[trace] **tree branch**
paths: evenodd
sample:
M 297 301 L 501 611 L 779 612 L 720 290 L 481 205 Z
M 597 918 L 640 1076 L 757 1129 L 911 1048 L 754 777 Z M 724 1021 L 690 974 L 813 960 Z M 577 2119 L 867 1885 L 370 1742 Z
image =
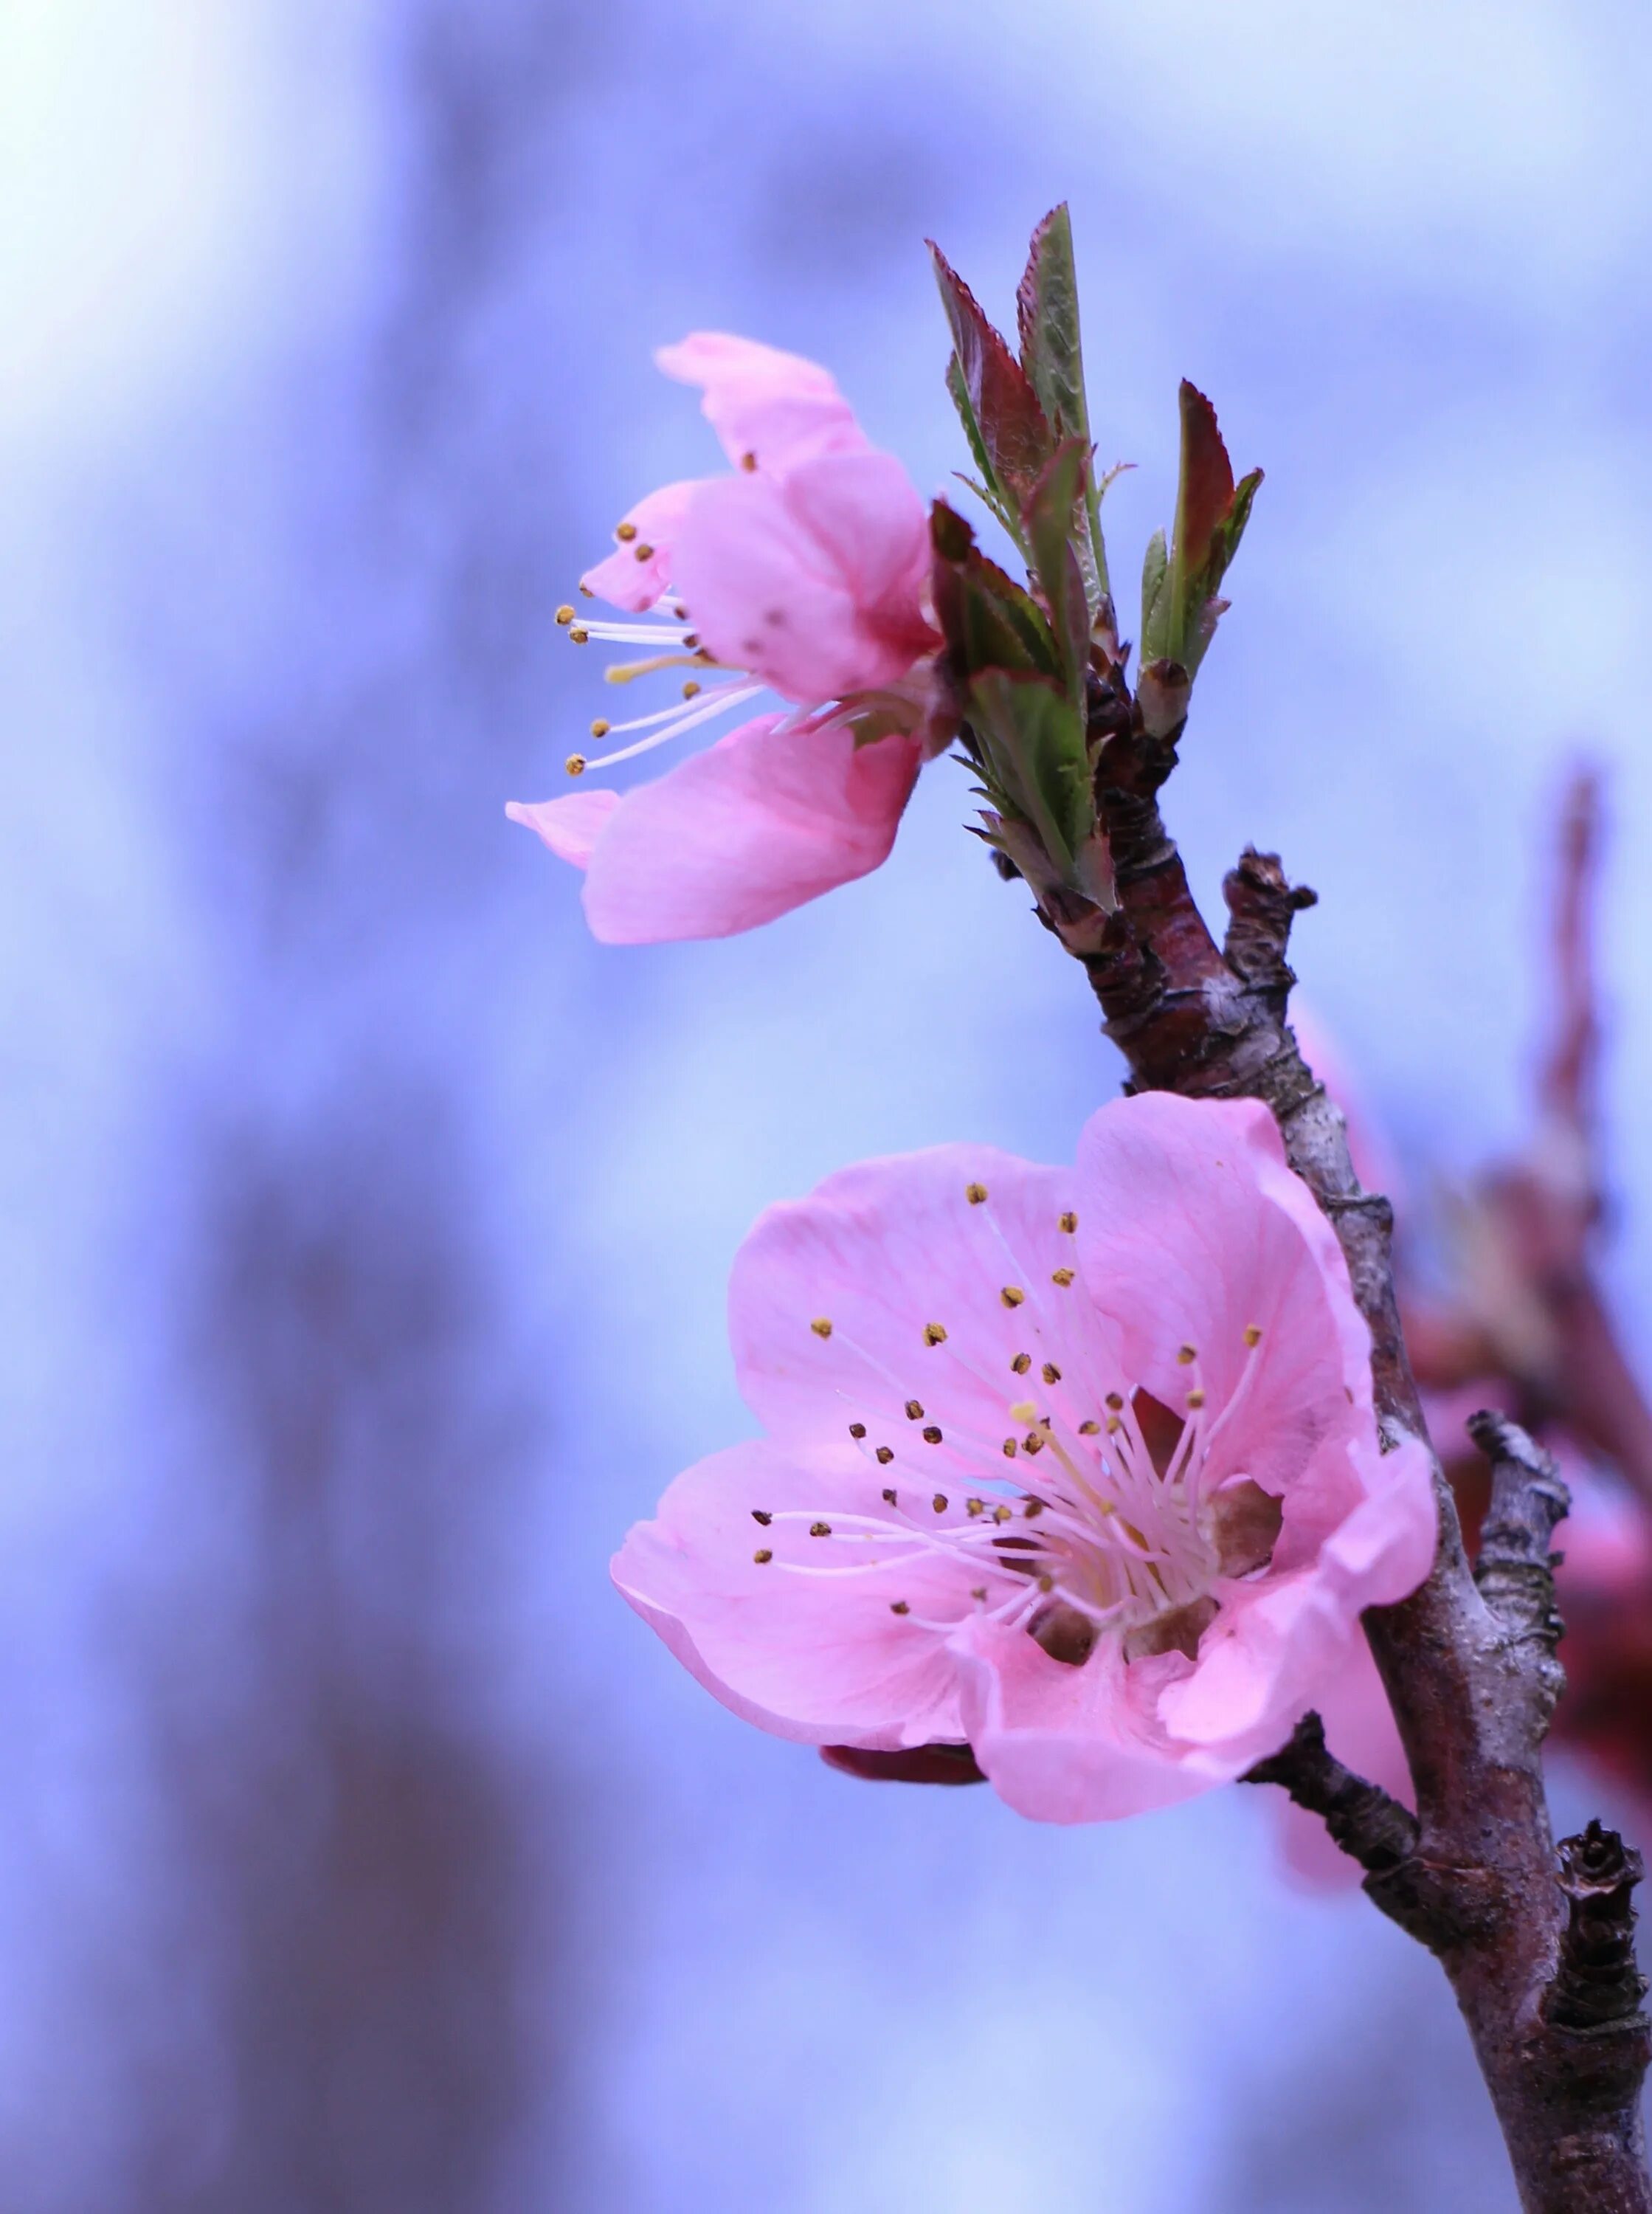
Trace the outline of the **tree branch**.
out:
M 1333 1841 L 1371 1875 L 1386 1875 L 1413 1856 L 1419 1832 L 1415 1817 L 1381 1788 L 1365 1782 L 1329 1752 L 1320 1717 L 1313 1712 L 1302 1717 L 1287 1744 L 1277 1753 L 1254 1764 L 1241 1781 L 1280 1785 L 1296 1805 L 1321 1816 Z
M 1411 1599 L 1367 1615 L 1368 1635 L 1392 1703 L 1413 1777 L 1418 1810 L 1413 1850 L 1381 1872 L 1362 1860 L 1378 1833 L 1396 1844 L 1400 1832 L 1363 1785 L 1297 1736 L 1277 1779 L 1334 1807 L 1380 1903 L 1438 1953 L 1462 2009 L 1502 2124 L 1527 2214 L 1652 2214 L 1652 2196 L 1631 2106 L 1606 2113 L 1583 2095 L 1570 2047 L 1577 2034 L 1539 2009 L 1562 1948 L 1563 1905 L 1541 1775 L 1540 1750 L 1558 1681 L 1547 1540 L 1564 1498 L 1527 1440 L 1508 1426 L 1485 1434 L 1499 1501 L 1484 1585 L 1470 1574 L 1451 1490 L 1436 1466 L 1441 1533 L 1432 1575 Z M 1400 1326 L 1390 1254 L 1392 1213 L 1385 1199 L 1362 1191 L 1349 1156 L 1343 1119 L 1304 1064 L 1286 1021 L 1288 929 L 1308 898 L 1289 888 L 1277 858 L 1248 850 L 1223 887 L 1230 917 L 1225 949 L 1219 951 L 1192 899 L 1180 859 L 1161 817 L 1157 795 L 1175 765 L 1174 740 L 1152 737 L 1126 712 L 1117 676 L 1094 684 L 1090 705 L 1097 804 L 1112 848 L 1119 906 L 1082 959 L 1136 1089 L 1163 1089 L 1193 1097 L 1257 1097 L 1276 1115 L 1289 1159 L 1332 1222 L 1346 1257 L 1355 1298 L 1371 1330 L 1375 1400 L 1385 1438 L 1428 1436 Z

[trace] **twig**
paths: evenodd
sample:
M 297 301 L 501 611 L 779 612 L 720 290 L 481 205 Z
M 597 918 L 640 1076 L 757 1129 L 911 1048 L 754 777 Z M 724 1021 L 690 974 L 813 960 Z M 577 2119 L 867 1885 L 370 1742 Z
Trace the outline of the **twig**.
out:
M 1328 1752 L 1321 1717 L 1310 1712 L 1301 1722 L 1282 1751 L 1255 1764 L 1241 1780 L 1255 1784 L 1273 1783 L 1283 1787 L 1296 1804 L 1323 1817 L 1332 1840 L 1372 1875 L 1386 1875 L 1414 1856 L 1419 1832 L 1415 1817 L 1381 1788 L 1362 1780 Z
M 1368 1636 L 1391 1699 L 1411 1767 L 1418 1810 L 1415 1850 L 1383 1875 L 1367 1871 L 1380 1902 L 1439 1954 L 1462 2010 L 1502 2124 L 1527 2214 L 1652 2214 L 1652 2196 L 1637 2131 L 1620 2108 L 1605 2120 L 1578 2089 L 1564 2031 L 1539 2010 L 1561 1947 L 1563 1909 L 1542 1778 L 1539 1751 L 1553 1700 L 1552 1598 L 1532 1550 L 1539 1532 L 1545 1564 L 1554 1495 L 1548 1472 L 1523 1462 L 1501 1434 L 1491 1440 L 1503 1468 L 1500 1528 L 1484 1590 L 1470 1574 L 1451 1492 L 1436 1466 L 1441 1532 L 1433 1573 L 1411 1599 L 1367 1616 Z M 1428 1437 L 1399 1324 L 1390 1255 L 1391 1212 L 1385 1199 L 1362 1192 L 1350 1159 L 1342 1117 L 1305 1066 L 1285 1019 L 1288 929 L 1298 906 L 1276 858 L 1248 851 L 1224 887 L 1231 919 L 1226 956 L 1205 928 L 1160 814 L 1157 794 L 1175 765 L 1174 744 L 1125 718 L 1117 682 L 1095 685 L 1091 701 L 1098 804 L 1112 846 L 1119 902 L 1097 951 L 1081 956 L 1136 1089 L 1164 1089 L 1194 1097 L 1255 1096 L 1275 1113 L 1289 1159 L 1331 1220 L 1346 1257 L 1355 1297 L 1371 1330 L 1375 1402 L 1385 1434 Z M 1322 1775 L 1311 1788 L 1346 1794 L 1342 1778 Z

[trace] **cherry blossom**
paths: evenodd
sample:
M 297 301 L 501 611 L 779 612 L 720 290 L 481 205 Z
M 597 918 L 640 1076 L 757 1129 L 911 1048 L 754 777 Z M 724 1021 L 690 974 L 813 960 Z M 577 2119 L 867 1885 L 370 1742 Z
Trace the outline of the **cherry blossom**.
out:
M 727 334 L 698 333 L 655 357 L 667 374 L 703 388 L 704 410 L 734 468 L 722 476 L 674 483 L 647 495 L 617 525 L 615 552 L 585 574 L 582 590 L 619 608 L 625 621 L 558 615 L 571 637 L 643 650 L 607 672 L 618 683 L 670 670 L 686 672 L 676 704 L 615 725 L 598 718 L 592 735 L 623 742 L 601 756 L 570 755 L 575 775 L 634 758 L 772 692 L 791 712 L 760 713 L 656 780 L 629 791 L 591 790 L 506 810 L 588 875 L 583 902 L 594 935 L 613 943 L 720 936 L 753 927 L 877 866 L 887 853 L 924 752 L 930 664 L 939 641 L 925 615 L 930 554 L 926 509 L 898 461 L 871 446 L 826 370 L 796 356 Z
M 735 1713 L 794 1740 L 877 1750 L 965 1743 L 1002 1797 L 1027 1816 L 1064 1823 L 1111 1818 L 1173 1801 L 1235 1777 L 1281 1743 L 1357 1645 L 1361 1610 L 1414 1589 L 1431 1562 L 1436 1517 L 1425 1450 L 1411 1441 L 1381 1451 L 1370 1400 L 1369 1344 L 1334 1236 L 1285 1162 L 1274 1123 L 1261 1106 L 1148 1094 L 1113 1103 L 1090 1120 L 1074 1168 L 1041 1167 L 984 1147 L 955 1145 L 855 1167 L 762 1217 L 736 1259 L 729 1303 L 738 1380 L 764 1434 L 713 1455 L 680 1477 L 615 1558 L 617 1586 L 688 1668 Z

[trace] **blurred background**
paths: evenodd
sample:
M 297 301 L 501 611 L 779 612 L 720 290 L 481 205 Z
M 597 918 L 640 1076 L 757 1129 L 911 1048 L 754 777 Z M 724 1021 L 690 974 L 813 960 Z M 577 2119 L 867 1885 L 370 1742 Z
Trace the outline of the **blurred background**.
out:
M 607 1557 L 678 1468 L 750 1427 L 732 1389 L 722 1307 L 729 1257 L 759 1209 L 861 1155 L 968 1137 L 1057 1159 L 1119 1077 L 1082 982 L 959 829 L 962 775 L 926 776 L 893 865 L 755 936 L 716 945 L 604 951 L 582 930 L 576 880 L 501 810 L 562 789 L 561 761 L 601 702 L 551 618 L 626 504 L 713 455 L 692 396 L 655 374 L 650 349 L 695 326 L 735 329 L 821 358 L 927 492 L 960 464 L 925 233 L 1005 316 L 1032 223 L 1071 199 L 1101 455 L 1140 463 L 1109 495 L 1119 572 L 1171 508 L 1178 376 L 1213 394 L 1237 463 L 1268 470 L 1174 787 L 1174 821 L 1204 896 L 1248 837 L 1322 891 L 1296 945 L 1306 988 L 1417 1183 L 1462 1172 L 1523 1135 L 1547 816 L 1572 748 L 1606 764 L 1612 831 L 1603 920 L 1616 1295 L 1632 1347 L 1652 1331 L 1652 769 L 1643 729 L 1652 572 L 1652 24 L 1631 0 L 973 0 L 759 6 L 758 0 L 5 0 L 0 6 L 0 623 L 1 1055 L 0 2202 L 17 2214 L 905 2214 L 1513 2207 L 1491 2126 L 1443 1980 L 1359 1898 L 1308 1896 L 1283 1881 L 1271 1795 L 1230 1792 L 1116 1830 L 1021 1826 L 988 1794 L 858 1786 L 737 1723 L 694 1686 L 608 1588 Z

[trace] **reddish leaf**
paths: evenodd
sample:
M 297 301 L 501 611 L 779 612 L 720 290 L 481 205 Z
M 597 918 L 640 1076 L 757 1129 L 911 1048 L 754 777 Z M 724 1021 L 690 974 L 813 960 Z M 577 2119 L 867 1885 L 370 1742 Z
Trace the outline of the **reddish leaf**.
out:
M 1006 343 L 933 242 L 929 242 L 963 382 L 990 461 L 1003 486 L 1014 493 L 1017 505 L 1026 498 L 1056 442 L 1030 381 Z
M 1205 566 L 1216 533 L 1232 504 L 1235 481 L 1212 403 L 1185 378 L 1180 388 L 1181 428 L 1181 470 L 1173 551 L 1184 577 L 1196 576 Z

